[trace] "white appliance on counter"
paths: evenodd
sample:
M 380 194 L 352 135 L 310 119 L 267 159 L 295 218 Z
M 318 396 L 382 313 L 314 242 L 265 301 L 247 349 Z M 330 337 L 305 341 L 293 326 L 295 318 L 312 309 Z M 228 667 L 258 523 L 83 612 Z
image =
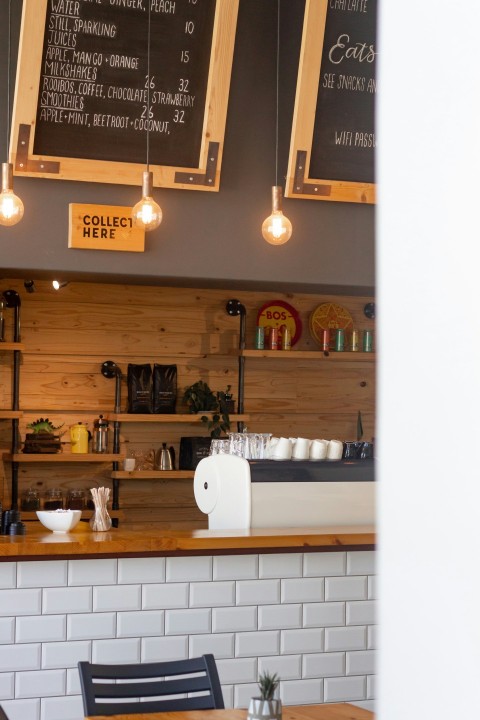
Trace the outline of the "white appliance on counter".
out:
M 375 520 L 375 501 L 374 460 L 328 462 L 294 461 L 277 462 L 273 460 L 254 461 L 227 454 L 208 456 L 201 460 L 196 469 L 194 479 L 194 494 L 199 509 L 208 516 L 208 529 L 217 530 L 281 527 L 318 527 L 332 525 L 362 525 L 373 524 Z

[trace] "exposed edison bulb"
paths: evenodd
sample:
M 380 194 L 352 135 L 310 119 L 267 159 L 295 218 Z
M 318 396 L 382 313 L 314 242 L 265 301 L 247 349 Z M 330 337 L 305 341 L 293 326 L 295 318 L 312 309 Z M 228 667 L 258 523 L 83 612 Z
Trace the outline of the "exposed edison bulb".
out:
M 22 200 L 13 193 L 13 166 L 9 163 L 2 163 L 2 189 L 0 193 L 0 224 L 6 226 L 12 226 L 19 222 L 22 218 L 24 213 L 24 206 Z
M 146 231 L 151 231 L 159 226 L 162 220 L 163 215 L 161 209 L 151 196 L 153 181 L 153 174 L 149 171 L 143 171 L 142 198 L 132 209 L 132 214 L 134 225 Z
M 282 194 L 282 188 L 279 186 L 272 186 L 272 214 L 265 219 L 262 225 L 262 234 L 264 239 L 269 243 L 273 245 L 280 245 L 286 243 L 290 238 L 292 234 L 292 225 L 290 221 L 283 213 L 281 208 Z

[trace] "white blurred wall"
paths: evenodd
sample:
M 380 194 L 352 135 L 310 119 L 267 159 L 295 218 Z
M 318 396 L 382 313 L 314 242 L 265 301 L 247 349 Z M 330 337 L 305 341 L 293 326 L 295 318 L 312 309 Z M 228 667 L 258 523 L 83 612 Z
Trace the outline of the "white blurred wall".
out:
M 477 1 L 418 0 L 414 4 L 383 0 L 380 17 L 378 130 L 380 145 L 378 156 L 379 199 L 377 221 L 378 236 L 379 396 L 378 431 L 380 494 L 379 513 L 380 589 L 379 720 L 445 720 L 480 717 L 480 591 L 480 191 L 480 5 Z

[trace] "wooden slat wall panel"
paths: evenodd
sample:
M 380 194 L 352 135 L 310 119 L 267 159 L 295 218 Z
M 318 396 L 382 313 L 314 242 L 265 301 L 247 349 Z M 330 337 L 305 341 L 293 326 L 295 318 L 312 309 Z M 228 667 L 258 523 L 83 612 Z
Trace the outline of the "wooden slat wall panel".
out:
M 304 328 L 296 349 L 319 350 L 308 330 L 309 315 L 322 302 L 331 301 L 348 308 L 358 329 L 375 327 L 362 310 L 371 297 L 278 293 L 80 283 L 73 282 L 56 293 L 47 281 L 35 280 L 36 293 L 26 294 L 21 280 L 8 280 L 0 289 L 16 289 L 21 297 L 21 338 L 26 350 L 22 355 L 20 408 L 25 412 L 18 425 L 23 440 L 29 422 L 40 416 L 47 416 L 56 424 L 64 423 L 65 451 L 69 451 L 69 426 L 80 420 L 91 427 L 99 412 L 108 417 L 113 412 L 115 381 L 104 378 L 99 369 L 105 360 L 114 360 L 126 375 L 128 363 L 177 364 L 178 388 L 177 412 L 188 411 L 181 403 L 184 387 L 202 378 L 216 391 L 231 385 L 237 400 L 238 360 L 228 353 L 238 348 L 239 318 L 227 315 L 224 305 L 235 296 L 246 306 L 247 347 L 252 348 L 258 309 L 269 300 L 283 299 L 297 308 Z M 356 439 L 358 410 L 362 412 L 365 439 L 375 435 L 375 368 L 369 357 L 363 362 L 341 363 L 322 358 L 315 360 L 278 360 L 267 358 L 247 358 L 245 362 L 245 412 L 249 413 L 248 431 L 271 432 L 275 435 Z M 191 480 L 143 480 L 121 481 L 120 498 L 127 522 L 176 527 L 189 522 L 195 527 L 206 527 L 206 518 L 196 508 Z M 66 493 L 69 488 L 111 485 L 110 464 L 19 464 L 19 494 L 32 485 L 42 493 L 49 487 L 61 486 Z M 181 436 L 206 434 L 201 424 L 125 423 L 121 427 L 122 450 L 147 453 L 158 449 L 163 441 L 174 446 L 177 456 Z M 12 353 L 0 353 L 0 409 L 11 407 Z M 10 503 L 10 468 L 0 463 L 0 484 L 4 506 Z M 9 449 L 11 437 L 10 422 L 0 420 L 0 448 Z M 13 339 L 12 312 L 6 310 L 6 340 Z M 122 384 L 122 409 L 126 411 L 127 389 L 125 380 Z

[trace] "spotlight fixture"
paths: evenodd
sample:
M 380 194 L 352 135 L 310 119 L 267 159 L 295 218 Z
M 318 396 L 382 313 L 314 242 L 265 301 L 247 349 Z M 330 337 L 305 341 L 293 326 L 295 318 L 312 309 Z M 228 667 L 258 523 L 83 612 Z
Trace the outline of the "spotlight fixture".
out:
M 286 243 L 290 238 L 292 234 L 292 225 L 289 219 L 283 215 L 282 208 L 282 187 L 278 185 L 278 162 L 279 110 L 279 62 L 280 40 L 280 0 L 277 0 L 277 37 L 276 60 L 276 153 L 275 180 L 275 186 L 272 186 L 272 212 L 270 216 L 265 219 L 262 225 L 262 234 L 264 239 L 269 243 L 273 245 L 280 245 Z
M 163 215 L 161 209 L 152 197 L 153 179 L 153 174 L 150 170 L 149 163 L 150 126 L 151 120 L 150 90 L 152 86 L 152 82 L 150 74 L 151 44 L 151 2 L 148 2 L 148 21 L 147 44 L 147 101 L 146 105 L 147 109 L 146 146 L 146 169 L 143 173 L 142 184 L 142 199 L 133 207 L 132 212 L 133 221 L 135 226 L 146 231 L 150 231 L 155 229 L 160 225 Z
M 22 200 L 13 193 L 13 165 L 8 162 L 8 147 L 10 140 L 10 85 L 11 63 L 11 0 L 9 0 L 8 13 L 7 76 L 7 97 L 6 101 L 7 119 L 6 127 L 7 131 L 7 162 L 2 163 L 1 170 L 0 213 L 0 225 L 8 226 L 12 226 L 19 222 L 22 218 L 24 213 L 24 206 Z
M 59 290 L 63 288 L 69 284 L 68 281 L 60 281 L 55 279 L 52 281 L 52 285 L 54 289 L 58 291 Z
M 25 280 L 24 283 L 24 287 L 27 293 L 33 293 L 36 291 L 35 284 L 33 280 Z

